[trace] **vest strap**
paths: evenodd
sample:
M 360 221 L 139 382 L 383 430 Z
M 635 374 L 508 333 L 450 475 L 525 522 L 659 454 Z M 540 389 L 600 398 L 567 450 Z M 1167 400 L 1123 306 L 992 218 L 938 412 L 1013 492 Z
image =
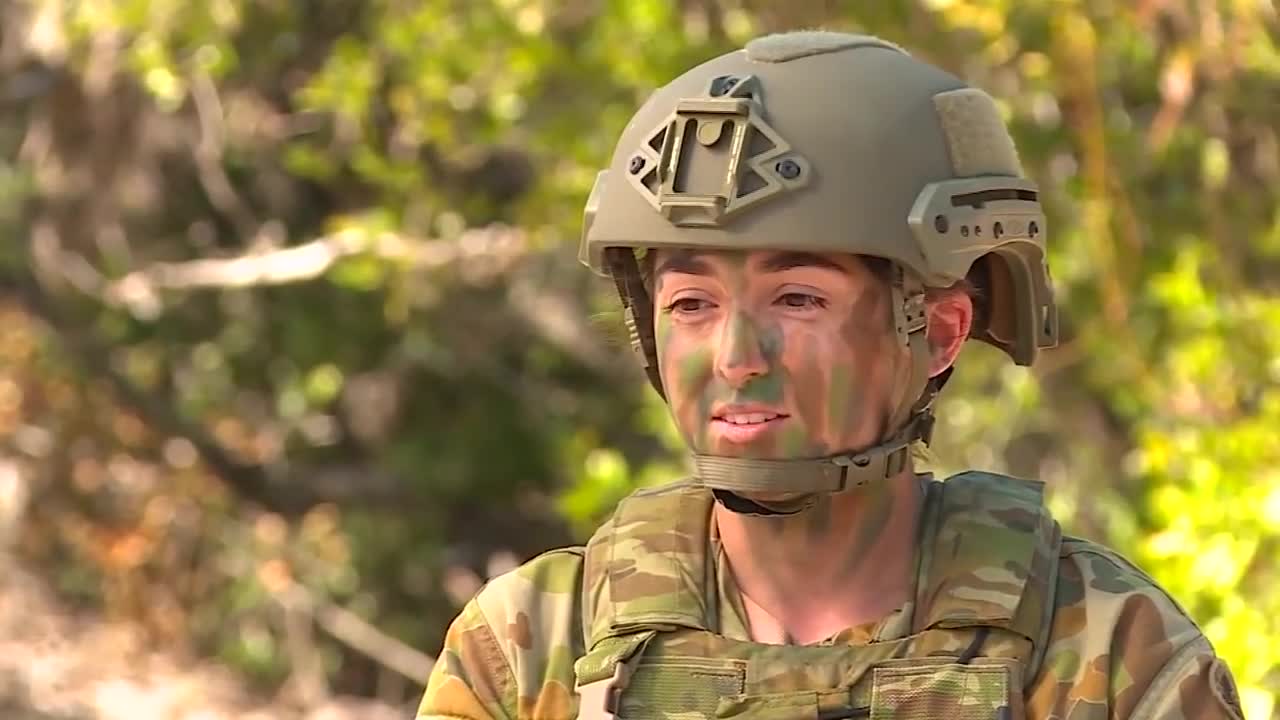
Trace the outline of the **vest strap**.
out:
M 691 484 L 681 483 L 636 493 L 620 502 L 612 518 L 587 544 L 583 590 L 585 637 L 588 649 L 610 637 L 629 635 L 641 629 L 681 627 L 708 630 L 715 600 L 714 565 L 708 558 L 712 496 L 707 489 Z
M 941 497 L 931 503 L 925 521 L 933 524 L 932 542 L 921 549 L 926 553 L 917 590 L 917 629 L 984 626 L 1008 629 L 1038 645 L 1047 610 L 1051 608 L 1057 556 L 1061 541 L 1060 529 L 1043 505 L 1043 484 L 980 472 L 958 474 L 931 489 Z

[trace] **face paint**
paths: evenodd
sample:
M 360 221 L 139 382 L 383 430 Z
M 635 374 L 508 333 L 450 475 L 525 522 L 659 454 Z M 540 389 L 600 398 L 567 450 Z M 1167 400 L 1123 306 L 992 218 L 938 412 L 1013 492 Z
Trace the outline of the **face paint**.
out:
M 783 430 L 778 441 L 778 457 L 808 457 L 817 455 L 821 452 L 814 446 L 804 425 L 797 423 L 790 423 Z
M 761 268 L 766 252 L 698 253 L 695 270 L 660 270 L 655 283 L 658 355 L 672 413 L 681 434 L 695 452 L 740 457 L 771 458 L 819 457 L 867 448 L 880 439 L 876 430 L 883 425 L 894 378 L 893 333 L 883 298 L 887 293 L 874 276 L 849 256 L 839 260 L 846 273 L 806 266 L 770 272 Z M 733 436 L 750 438 L 735 442 L 722 432 L 723 422 L 712 420 L 717 407 L 733 404 L 754 405 L 784 414 L 775 427 Z
M 731 312 L 727 331 L 728 337 L 723 341 L 728 347 L 728 357 L 725 361 L 726 365 L 737 367 L 747 364 L 749 356 L 760 352 L 756 329 L 751 320 L 743 311 Z
M 713 357 L 711 349 L 706 347 L 695 347 L 678 359 L 677 368 L 669 394 L 672 398 L 672 407 L 676 422 L 687 442 L 695 449 L 705 447 L 708 428 L 706 422 L 699 422 L 699 418 L 707 417 L 710 413 L 711 394 L 705 390 L 713 375 Z
M 894 504 L 897 499 L 894 494 L 883 488 L 874 488 L 862 493 L 861 501 L 865 509 L 859 513 L 860 520 L 857 524 L 854 533 L 853 548 L 871 549 L 883 535 L 893 516 Z M 856 574 L 860 569 L 861 563 L 865 561 L 865 556 L 851 554 L 846 560 L 846 565 L 842 574 L 847 577 Z
M 671 318 L 666 314 L 658 311 L 655 315 L 655 339 L 656 345 L 660 352 L 666 345 L 671 332 Z
M 818 499 L 814 507 L 805 512 L 803 519 L 805 523 L 807 539 L 810 543 L 821 543 L 828 535 L 832 526 L 832 518 L 833 510 L 831 498 L 824 495 Z
M 825 427 L 830 431 L 836 428 L 847 427 L 851 409 L 858 407 L 861 397 L 853 397 L 852 369 L 844 366 L 832 367 L 828 396 L 828 408 Z
M 815 419 L 814 427 L 821 453 L 826 455 L 865 448 L 880 439 L 882 399 L 891 396 L 894 359 L 891 352 L 896 338 L 888 321 L 884 300 L 886 289 L 872 281 L 845 308 L 845 316 L 836 332 L 828 354 L 815 358 L 814 374 L 821 374 L 825 383 L 807 388 L 811 396 L 810 417 Z

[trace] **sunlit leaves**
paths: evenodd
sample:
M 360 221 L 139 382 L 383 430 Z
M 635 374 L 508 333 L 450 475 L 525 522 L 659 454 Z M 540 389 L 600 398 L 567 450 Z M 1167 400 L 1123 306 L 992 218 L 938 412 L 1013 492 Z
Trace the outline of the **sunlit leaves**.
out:
M 380 70 L 377 59 L 362 40 L 352 36 L 344 36 L 334 43 L 325 66 L 297 96 L 300 108 L 312 110 L 322 110 L 336 114 L 339 122 L 355 125 L 360 131 L 366 130 L 363 126 L 380 77 Z M 364 139 L 357 137 L 351 140 Z

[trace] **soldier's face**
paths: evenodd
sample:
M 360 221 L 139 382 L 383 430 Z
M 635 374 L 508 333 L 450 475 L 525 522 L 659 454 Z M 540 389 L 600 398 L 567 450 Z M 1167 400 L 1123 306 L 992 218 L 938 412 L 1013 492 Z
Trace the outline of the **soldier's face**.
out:
M 665 391 L 678 429 L 694 451 L 714 455 L 760 458 L 819 457 L 870 446 L 882 436 L 909 358 L 893 330 L 889 288 L 854 255 L 783 252 L 702 252 L 660 250 L 655 259 L 654 299 L 657 353 Z

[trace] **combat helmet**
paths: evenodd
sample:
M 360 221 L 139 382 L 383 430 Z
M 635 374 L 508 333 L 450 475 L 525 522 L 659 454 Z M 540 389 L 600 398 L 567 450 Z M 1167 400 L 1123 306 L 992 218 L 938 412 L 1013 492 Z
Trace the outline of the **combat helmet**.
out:
M 652 94 L 623 131 L 608 169 L 600 172 L 586 205 L 580 260 L 616 284 L 634 346 L 655 389 L 664 394 L 655 348 L 652 302 L 637 257 L 655 248 L 677 248 L 841 252 L 887 259 L 894 270 L 891 287 L 896 332 L 912 357 L 909 387 L 878 446 L 832 457 L 765 460 L 694 454 L 697 480 L 721 494 L 778 491 L 808 495 L 838 491 L 898 473 L 908 461 L 911 443 L 931 441 L 934 401 L 949 372 L 930 379 L 924 290 L 970 279 L 985 299 L 970 336 L 998 347 L 1020 365 L 1032 365 L 1039 350 L 1057 344 L 1057 316 L 1045 255 L 1046 222 L 1036 186 L 1022 174 L 1016 150 L 992 97 L 878 37 L 808 30 L 765 36 L 694 68 Z

